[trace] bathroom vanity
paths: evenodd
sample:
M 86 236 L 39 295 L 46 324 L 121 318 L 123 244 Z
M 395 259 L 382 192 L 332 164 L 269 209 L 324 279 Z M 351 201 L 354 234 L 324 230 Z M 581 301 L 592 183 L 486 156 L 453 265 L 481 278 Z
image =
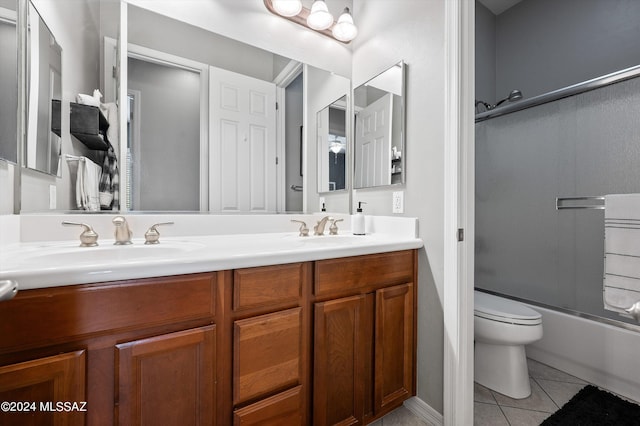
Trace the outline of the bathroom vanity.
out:
M 417 248 L 423 243 L 415 238 L 392 244 L 359 247 L 347 236 L 351 249 L 367 254 L 346 256 L 327 235 L 299 243 L 320 248 L 298 250 L 291 260 L 313 256 L 317 259 L 250 267 L 219 268 L 213 260 L 211 271 L 68 285 L 53 285 L 19 291 L 17 297 L 0 305 L 0 401 L 33 402 L 26 413 L 0 412 L 0 425 L 25 424 L 25 418 L 50 419 L 58 401 L 71 403 L 53 416 L 73 425 L 191 424 L 212 425 L 366 424 L 386 414 L 415 393 Z M 150 266 L 146 274 L 154 275 L 154 268 Z M 336 256 L 327 255 L 327 245 Z

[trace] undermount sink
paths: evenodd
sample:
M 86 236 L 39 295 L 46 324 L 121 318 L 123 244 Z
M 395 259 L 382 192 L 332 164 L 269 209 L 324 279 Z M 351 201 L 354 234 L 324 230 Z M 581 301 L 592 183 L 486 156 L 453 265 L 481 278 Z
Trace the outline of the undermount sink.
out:
M 177 256 L 205 246 L 199 243 L 186 242 L 164 242 L 157 245 L 145 245 L 141 243 L 129 245 L 107 245 L 108 243 L 93 247 L 62 247 L 50 246 L 39 250 L 38 254 L 29 257 L 30 261 L 50 264 L 65 263 L 81 264 L 100 263 L 112 261 L 127 262 L 146 261 L 157 258 L 164 258 Z

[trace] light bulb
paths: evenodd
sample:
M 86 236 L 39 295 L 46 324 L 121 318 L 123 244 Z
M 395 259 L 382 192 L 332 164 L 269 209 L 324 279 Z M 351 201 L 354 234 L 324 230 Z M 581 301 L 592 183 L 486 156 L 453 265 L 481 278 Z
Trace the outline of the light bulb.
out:
M 302 8 L 302 4 L 301 0 L 272 0 L 272 5 L 274 9 L 279 15 L 287 17 L 296 16 L 301 12 Z
M 307 23 L 309 27 L 315 30 L 324 30 L 330 28 L 334 21 L 332 16 L 329 12 L 324 0 L 315 0 L 311 8 L 310 14 L 307 19 Z
M 345 7 L 344 11 L 340 16 L 337 22 L 334 26 L 332 30 L 333 35 L 336 39 L 344 42 L 348 42 L 354 39 L 357 35 L 358 31 L 356 26 L 354 25 L 353 20 L 348 7 Z
M 342 145 L 341 143 L 337 141 L 332 141 L 329 147 L 331 151 L 335 154 L 337 154 L 341 152 L 342 150 Z

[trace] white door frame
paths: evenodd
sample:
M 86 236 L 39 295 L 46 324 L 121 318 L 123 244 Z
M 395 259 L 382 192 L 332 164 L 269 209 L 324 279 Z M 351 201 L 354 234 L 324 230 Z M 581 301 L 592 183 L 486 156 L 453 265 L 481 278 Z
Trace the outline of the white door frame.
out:
M 276 77 L 273 82 L 276 86 L 276 102 L 278 106 L 276 113 L 276 154 L 278 161 L 276 169 L 276 207 L 278 212 L 286 212 L 286 196 L 288 188 L 286 186 L 286 145 L 285 141 L 286 119 L 286 87 L 303 72 L 303 67 L 301 62 L 291 60 Z M 304 196 L 304 186 L 303 188 L 303 198 Z
M 474 31 L 475 4 L 470 1 L 445 1 L 445 139 L 444 272 L 444 414 L 444 425 L 473 425 L 473 334 L 474 240 L 474 190 L 475 186 L 474 147 L 474 100 L 475 82 Z M 458 229 L 464 230 L 464 241 L 458 241 Z
M 200 211 L 207 211 L 209 204 L 208 200 L 209 196 L 209 81 L 209 65 L 178 56 L 134 44 L 128 43 L 127 57 L 129 57 L 149 62 L 187 70 L 198 73 L 200 77 L 200 162 L 199 167 L 200 182 L 199 207 Z M 127 179 L 125 175 L 121 182 Z M 126 188 L 126 182 L 124 182 L 124 188 Z M 120 146 L 124 145 L 126 150 L 126 143 Z

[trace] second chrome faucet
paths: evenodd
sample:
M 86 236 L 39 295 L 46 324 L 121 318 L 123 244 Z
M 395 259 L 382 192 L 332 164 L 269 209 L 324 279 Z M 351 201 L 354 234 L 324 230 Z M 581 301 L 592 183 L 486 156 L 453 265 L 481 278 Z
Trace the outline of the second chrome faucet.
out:
M 117 216 L 111 221 L 115 226 L 115 240 L 114 245 L 125 245 L 132 244 L 131 237 L 132 239 L 132 232 L 130 229 L 126 220 L 123 216 Z

